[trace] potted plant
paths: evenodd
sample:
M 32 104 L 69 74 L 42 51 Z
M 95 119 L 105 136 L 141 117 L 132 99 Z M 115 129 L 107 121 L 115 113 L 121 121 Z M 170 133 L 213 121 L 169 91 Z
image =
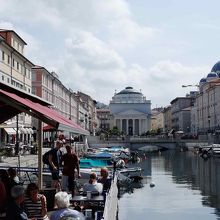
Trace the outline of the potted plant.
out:
M 4 159 L 7 153 L 5 149 L 4 148 L 0 148 L 0 162 L 4 162 Z

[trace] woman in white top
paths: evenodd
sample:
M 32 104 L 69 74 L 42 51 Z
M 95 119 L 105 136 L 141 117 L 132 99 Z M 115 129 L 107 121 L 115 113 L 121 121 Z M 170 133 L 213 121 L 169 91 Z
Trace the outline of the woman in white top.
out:
M 91 191 L 93 193 L 97 192 L 97 193 L 101 194 L 103 190 L 103 185 L 102 183 L 98 183 L 97 180 L 97 174 L 95 173 L 91 173 L 90 176 L 89 182 L 84 184 L 83 188 L 83 192 L 86 193 L 87 191 Z

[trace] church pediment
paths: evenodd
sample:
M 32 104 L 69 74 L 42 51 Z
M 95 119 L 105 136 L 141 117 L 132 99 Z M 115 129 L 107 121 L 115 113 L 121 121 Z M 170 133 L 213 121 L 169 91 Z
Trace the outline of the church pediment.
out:
M 128 110 L 120 112 L 114 115 L 121 116 L 136 116 L 147 115 L 145 113 L 132 109 L 128 109 Z

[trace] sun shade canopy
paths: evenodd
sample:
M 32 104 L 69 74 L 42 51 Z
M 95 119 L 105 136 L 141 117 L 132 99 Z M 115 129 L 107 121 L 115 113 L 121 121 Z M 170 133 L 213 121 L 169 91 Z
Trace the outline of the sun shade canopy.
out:
M 71 120 L 67 119 L 56 111 L 48 106 L 50 104 L 36 97 L 26 93 L 23 93 L 12 88 L 8 89 L 2 89 L 7 88 L 4 84 L 0 84 L 0 124 L 22 112 L 24 112 L 35 117 L 57 129 L 85 135 L 89 135 L 89 132 L 85 130 Z

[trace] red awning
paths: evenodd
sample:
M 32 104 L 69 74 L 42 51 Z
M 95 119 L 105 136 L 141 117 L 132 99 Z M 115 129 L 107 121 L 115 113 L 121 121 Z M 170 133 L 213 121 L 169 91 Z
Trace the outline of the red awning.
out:
M 56 130 L 56 128 L 50 125 L 45 125 L 43 128 L 44 133 L 45 132 L 54 131 Z
M 39 103 L 35 96 L 33 101 L 31 100 L 32 96 L 25 93 L 22 93 L 23 97 L 12 92 L 9 92 L 2 89 L 0 89 L 0 123 L 2 123 L 7 120 L 13 117 L 19 113 L 24 112 L 33 116 L 34 117 L 39 119 L 57 129 L 85 135 L 89 135 L 89 132 L 85 130 L 71 120 L 67 119 L 56 111 L 47 106 L 46 106 L 42 104 L 42 100 L 39 99 Z

